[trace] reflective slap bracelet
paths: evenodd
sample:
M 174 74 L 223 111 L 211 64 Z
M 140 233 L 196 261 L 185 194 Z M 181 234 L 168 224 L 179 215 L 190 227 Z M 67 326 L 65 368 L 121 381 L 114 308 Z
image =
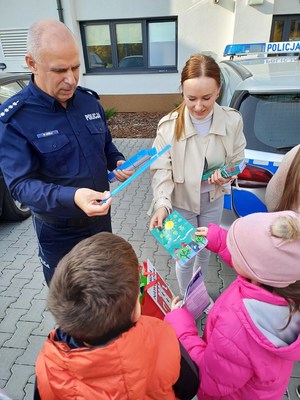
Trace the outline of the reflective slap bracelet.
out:
M 133 169 L 137 169 L 154 155 L 157 153 L 156 148 L 151 148 L 147 150 L 143 149 L 141 150 L 137 153 L 131 157 L 118 167 L 115 169 L 118 170 Z M 108 179 L 111 183 L 116 181 L 116 178 L 113 171 L 109 173 L 108 174 Z
M 166 145 L 162 150 L 158 152 L 154 155 L 146 162 L 132 175 L 125 181 L 122 183 L 110 193 L 110 195 L 107 199 L 103 199 L 101 203 L 104 203 L 110 198 L 114 196 L 128 185 L 136 178 L 140 175 L 148 168 L 149 168 L 152 163 L 159 157 L 171 148 L 171 145 Z

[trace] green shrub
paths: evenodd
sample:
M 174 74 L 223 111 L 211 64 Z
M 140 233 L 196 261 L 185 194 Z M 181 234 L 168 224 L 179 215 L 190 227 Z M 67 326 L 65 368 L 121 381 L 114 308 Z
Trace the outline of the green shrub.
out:
M 175 107 L 173 108 L 177 108 L 182 102 L 183 101 L 177 101 L 179 102 L 175 102 L 174 105 Z
M 105 116 L 107 121 L 112 117 L 118 113 L 117 109 L 115 108 L 112 108 L 105 110 Z

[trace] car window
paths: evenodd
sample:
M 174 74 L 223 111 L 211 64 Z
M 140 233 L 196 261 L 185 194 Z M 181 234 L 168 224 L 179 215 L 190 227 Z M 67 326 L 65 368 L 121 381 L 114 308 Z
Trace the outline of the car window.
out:
M 9 82 L 11 83 L 1 84 L 0 85 L 0 104 L 1 104 L 13 95 L 20 91 L 22 88 L 22 86 L 17 82 Z
M 106 67 L 106 63 L 104 63 L 102 59 L 99 56 L 99 55 L 93 52 L 89 52 L 88 54 L 89 62 L 89 67 L 92 68 L 98 68 L 96 67 L 104 68 Z
M 250 95 L 244 98 L 238 110 L 243 114 L 244 130 L 247 142 L 247 149 L 272 152 L 285 154 L 290 149 L 300 142 L 300 98 L 299 94 L 275 94 L 271 95 Z
M 128 56 L 123 58 L 119 63 L 119 67 L 122 68 L 140 68 L 144 67 L 144 61 L 143 56 L 139 55 L 135 55 L 137 56 Z

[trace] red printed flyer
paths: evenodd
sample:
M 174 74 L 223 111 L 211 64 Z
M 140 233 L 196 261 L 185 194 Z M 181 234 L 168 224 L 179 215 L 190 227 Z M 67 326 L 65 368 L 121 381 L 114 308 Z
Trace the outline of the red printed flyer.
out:
M 147 259 L 147 287 L 148 285 L 147 293 L 153 300 L 164 314 L 171 311 L 171 305 L 174 295 L 169 287 L 165 282 L 152 263 Z

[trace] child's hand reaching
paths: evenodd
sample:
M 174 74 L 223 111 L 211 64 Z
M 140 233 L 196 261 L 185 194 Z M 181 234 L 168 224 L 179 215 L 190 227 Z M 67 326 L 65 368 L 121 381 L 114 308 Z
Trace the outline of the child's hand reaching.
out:
M 206 237 L 208 233 L 208 227 L 198 227 L 196 230 L 195 234 L 197 235 Z
M 226 242 L 228 231 L 220 226 L 213 223 L 209 223 L 208 227 L 203 226 L 196 228 L 195 235 L 206 237 L 208 242 L 206 248 L 211 251 L 218 254 L 223 260 L 226 263 L 230 266 L 232 266 L 232 259 L 227 247 Z
M 180 308 L 182 304 L 182 301 L 180 297 L 178 296 L 176 296 L 172 301 L 171 307 L 171 311 L 172 311 L 177 308 Z

